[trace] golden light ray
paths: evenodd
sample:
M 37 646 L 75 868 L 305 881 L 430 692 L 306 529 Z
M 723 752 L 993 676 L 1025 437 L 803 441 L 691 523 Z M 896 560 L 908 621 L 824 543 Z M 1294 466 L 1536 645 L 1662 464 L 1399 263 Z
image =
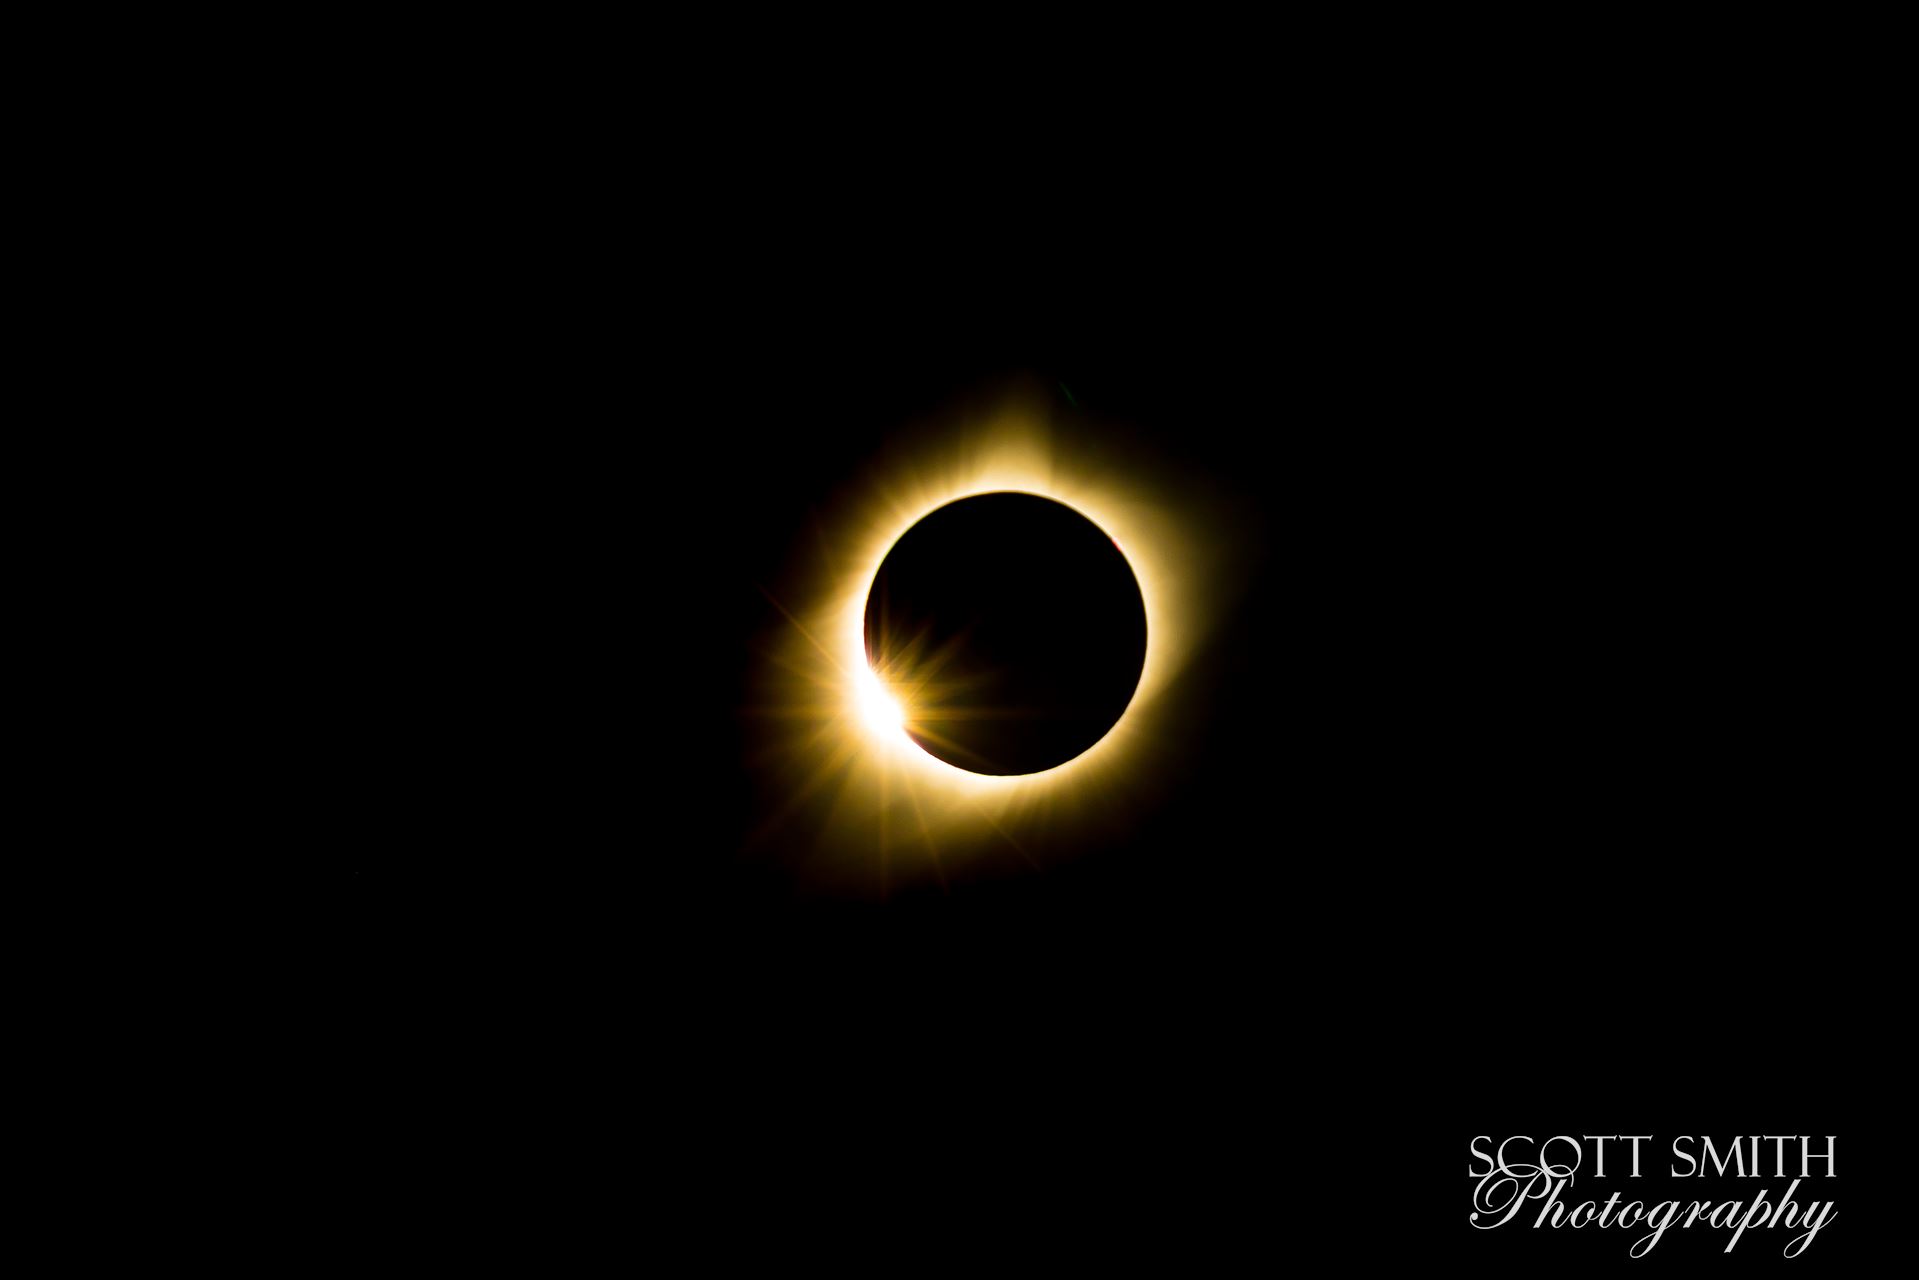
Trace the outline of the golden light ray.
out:
M 1205 495 L 1181 486 L 1175 469 L 1090 422 L 1056 423 L 1041 396 L 1014 395 L 968 421 L 936 425 L 902 438 L 899 457 L 880 461 L 871 477 L 830 507 L 819 528 L 819 555 L 799 565 L 771 600 L 785 620 L 767 651 L 761 703 L 775 768 L 792 803 L 780 809 L 795 824 L 831 778 L 840 784 L 810 830 L 781 833 L 827 854 L 825 876 L 848 886 L 896 881 L 922 865 L 944 882 L 962 860 L 1011 846 L 1026 864 L 1039 865 L 1025 845 L 1031 838 L 1070 835 L 1074 828 L 1119 821 L 1150 797 L 1161 757 L 1173 746 L 1162 736 L 1171 689 L 1234 587 L 1232 539 Z M 945 744 L 936 726 L 964 716 L 939 706 L 953 686 L 937 679 L 952 650 L 923 654 L 923 637 L 914 637 L 890 670 L 872 670 L 865 652 L 864 621 L 868 593 L 878 568 L 898 538 L 930 512 L 966 496 L 1007 491 L 1038 494 L 1072 506 L 1111 536 L 1132 568 L 1145 601 L 1148 635 L 1143 671 L 1130 705 L 1108 733 L 1080 756 L 1042 772 L 1008 777 L 973 773 L 928 754 L 905 731 Z

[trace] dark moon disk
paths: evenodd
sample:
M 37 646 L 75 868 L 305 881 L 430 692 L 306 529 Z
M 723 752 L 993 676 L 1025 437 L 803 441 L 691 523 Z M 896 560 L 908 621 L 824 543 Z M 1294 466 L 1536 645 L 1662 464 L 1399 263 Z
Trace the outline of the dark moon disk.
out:
M 907 734 L 927 752 L 964 770 L 991 775 L 1027 774 L 1051 768 L 1080 755 L 1106 734 L 1125 712 L 1142 674 L 1147 642 L 1146 610 L 1137 579 L 1113 539 L 1082 514 L 1057 501 L 1025 493 L 992 493 L 961 499 L 929 513 L 897 540 L 876 574 L 866 605 L 864 632 L 868 662 L 903 702 Z

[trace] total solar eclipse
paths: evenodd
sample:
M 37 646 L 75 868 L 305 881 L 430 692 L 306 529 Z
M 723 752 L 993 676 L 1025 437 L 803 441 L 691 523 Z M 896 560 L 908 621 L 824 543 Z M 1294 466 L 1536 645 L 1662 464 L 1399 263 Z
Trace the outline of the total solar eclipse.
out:
M 1107 734 L 1123 715 L 1141 679 L 1147 644 L 1146 608 L 1138 582 L 1121 548 L 1097 524 L 1064 503 L 1027 493 L 995 492 L 960 499 L 932 511 L 898 539 L 876 571 L 863 614 L 867 663 L 900 707 L 900 727 L 922 750 L 960 769 L 987 775 L 1018 775 L 1045 771 L 1081 755 Z

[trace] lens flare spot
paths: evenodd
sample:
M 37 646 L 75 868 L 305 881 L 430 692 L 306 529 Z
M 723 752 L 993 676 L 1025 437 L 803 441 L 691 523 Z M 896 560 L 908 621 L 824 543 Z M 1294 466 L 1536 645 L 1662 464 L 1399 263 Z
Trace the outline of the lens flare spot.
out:
M 869 731 L 888 742 L 904 737 L 905 721 L 904 709 L 897 698 L 891 694 L 876 674 L 869 668 L 862 667 L 858 679 L 858 706 L 861 721 Z

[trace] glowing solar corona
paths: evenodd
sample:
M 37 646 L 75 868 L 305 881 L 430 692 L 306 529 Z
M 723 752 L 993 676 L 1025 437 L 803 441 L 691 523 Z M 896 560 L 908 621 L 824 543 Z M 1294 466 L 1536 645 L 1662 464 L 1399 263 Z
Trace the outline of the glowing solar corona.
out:
M 926 871 L 944 881 L 953 863 L 995 850 L 1032 864 L 1053 836 L 1087 826 L 1122 822 L 1151 795 L 1160 767 L 1179 754 L 1163 733 L 1173 683 L 1210 626 L 1231 584 L 1231 546 L 1213 527 L 1206 503 L 1180 490 L 1168 469 L 1147 458 L 1129 458 L 1113 437 L 1053 424 L 1042 402 L 1032 397 L 1009 400 L 981 418 L 913 433 L 899 441 L 900 457 L 880 459 L 872 478 L 826 509 L 815 546 L 771 596 L 784 618 L 769 647 L 761 701 L 753 710 L 765 725 L 766 767 L 780 777 L 784 800 L 755 841 L 796 851 L 821 878 L 843 886 L 886 886 Z M 1033 494 L 1066 504 L 1105 531 L 1131 567 L 1145 606 L 1148 638 L 1139 683 L 1118 722 L 1083 753 L 1041 772 L 1005 775 L 973 773 L 928 754 L 907 735 L 915 710 L 915 672 L 869 668 L 864 628 L 869 588 L 893 544 L 929 513 L 964 497 L 1005 492 Z

